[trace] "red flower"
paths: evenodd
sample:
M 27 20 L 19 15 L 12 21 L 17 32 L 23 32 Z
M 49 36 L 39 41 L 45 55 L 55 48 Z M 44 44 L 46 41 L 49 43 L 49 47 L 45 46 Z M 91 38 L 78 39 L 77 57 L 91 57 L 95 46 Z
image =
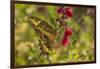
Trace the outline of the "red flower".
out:
M 65 12 L 63 13 L 65 13 L 67 17 L 72 17 L 73 16 L 72 12 L 72 8 L 65 8 Z
M 57 13 L 60 14 L 60 13 L 63 14 L 64 13 L 64 9 L 61 7 L 57 9 Z
M 72 30 L 70 28 L 66 28 L 64 34 L 64 36 L 62 40 L 62 45 L 64 46 L 68 46 L 69 42 L 70 44 L 69 37 L 70 36 L 72 35 Z
M 64 31 L 64 36 L 71 36 L 72 34 L 72 30 L 70 28 L 66 28 L 65 33 Z
M 67 46 L 69 44 L 69 40 L 67 36 L 66 38 L 63 38 L 62 41 L 63 46 Z

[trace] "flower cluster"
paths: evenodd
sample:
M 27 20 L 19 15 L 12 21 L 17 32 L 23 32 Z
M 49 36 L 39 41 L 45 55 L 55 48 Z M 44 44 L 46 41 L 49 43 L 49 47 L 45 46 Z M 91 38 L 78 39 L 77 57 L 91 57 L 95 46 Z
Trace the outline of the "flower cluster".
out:
M 64 7 L 61 7 L 57 9 L 57 13 L 60 14 L 67 16 L 65 17 L 67 18 L 71 18 L 73 16 L 72 12 L 72 8 L 68 7 L 62 8 Z
M 65 19 L 68 19 L 72 17 L 73 15 L 72 8 L 68 7 L 61 7 L 57 9 L 57 14 L 62 16 L 59 16 L 59 23 L 63 26 L 65 31 L 64 30 L 64 35 L 62 41 L 61 42 L 63 46 L 68 46 L 70 42 L 69 38 L 72 34 L 72 32 L 71 28 L 68 27 L 66 23 L 68 22 L 65 22 Z

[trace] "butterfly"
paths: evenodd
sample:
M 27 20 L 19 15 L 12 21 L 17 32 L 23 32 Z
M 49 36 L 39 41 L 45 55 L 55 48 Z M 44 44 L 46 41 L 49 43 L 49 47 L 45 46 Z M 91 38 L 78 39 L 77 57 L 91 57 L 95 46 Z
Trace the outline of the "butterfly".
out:
M 42 54 L 46 55 L 44 54 L 48 55 L 51 51 L 52 47 L 49 45 L 53 43 L 50 42 L 54 42 L 55 39 L 57 34 L 55 29 L 54 29 L 47 23 L 43 20 L 39 18 L 32 16 L 28 18 L 28 20 L 31 25 L 35 31 L 39 38 L 39 44 L 41 52 L 40 56 Z

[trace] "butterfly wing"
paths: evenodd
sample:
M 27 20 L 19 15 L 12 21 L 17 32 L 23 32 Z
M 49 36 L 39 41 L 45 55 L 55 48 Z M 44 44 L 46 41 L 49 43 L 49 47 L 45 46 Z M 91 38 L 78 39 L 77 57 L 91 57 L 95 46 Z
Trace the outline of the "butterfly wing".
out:
M 56 31 L 49 25 L 44 21 L 36 17 L 30 17 L 29 20 L 32 26 L 36 28 L 34 29 L 38 29 L 39 30 L 46 36 L 51 40 L 54 40 L 55 39 Z

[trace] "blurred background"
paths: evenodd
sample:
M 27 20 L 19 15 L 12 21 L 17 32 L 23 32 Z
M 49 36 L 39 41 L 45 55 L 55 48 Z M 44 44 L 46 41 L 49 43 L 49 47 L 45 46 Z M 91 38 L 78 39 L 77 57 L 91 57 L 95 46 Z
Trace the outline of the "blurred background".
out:
M 59 6 L 50 6 L 38 5 L 20 4 L 15 4 L 15 17 L 14 21 L 15 27 L 15 64 L 16 66 L 25 65 L 45 64 L 62 63 L 77 62 L 94 61 L 94 54 L 95 43 L 94 45 L 95 38 L 94 32 L 95 34 L 94 26 L 95 28 L 95 10 L 94 8 L 78 7 L 72 7 L 73 9 L 73 17 L 69 20 L 67 22 L 68 26 L 72 28 L 73 32 L 72 36 L 70 38 L 70 43 L 74 41 L 76 41 L 75 43 L 65 47 L 63 46 L 59 46 L 61 47 L 57 50 L 54 50 L 57 52 L 53 54 L 50 54 L 49 59 L 50 57 L 50 62 L 43 56 L 39 57 L 40 52 L 39 45 L 39 40 L 37 34 L 34 30 L 30 25 L 28 21 L 28 17 L 31 16 L 35 16 L 43 20 L 48 23 L 48 24 L 54 28 L 56 27 L 54 26 L 58 26 L 56 22 L 56 20 L 58 17 L 56 11 Z M 56 41 L 59 41 L 59 35 L 58 38 L 57 37 Z M 61 34 L 60 36 L 64 35 L 63 34 L 63 32 L 59 34 Z M 65 7 L 70 7 L 68 6 L 67 6 Z M 62 30 L 62 27 L 61 28 Z

